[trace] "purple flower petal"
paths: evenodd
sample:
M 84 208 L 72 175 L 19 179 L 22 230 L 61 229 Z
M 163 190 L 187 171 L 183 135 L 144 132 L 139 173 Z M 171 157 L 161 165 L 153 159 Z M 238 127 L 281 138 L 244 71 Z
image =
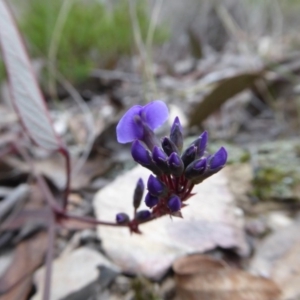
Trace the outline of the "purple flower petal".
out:
M 173 152 L 170 156 L 168 162 L 169 168 L 171 172 L 171 174 L 175 176 L 176 177 L 180 177 L 184 170 L 184 165 L 181 159 L 177 153 L 175 152 Z
M 147 187 L 149 191 L 150 194 L 157 197 L 165 195 L 168 191 L 164 183 L 162 182 L 157 178 L 152 175 L 150 175 L 147 183 Z
M 152 161 L 151 160 L 151 155 L 139 140 L 135 140 L 132 144 L 131 153 L 134 160 L 143 166 L 146 166 L 151 165 Z
M 145 204 L 150 208 L 151 208 L 158 204 L 159 200 L 158 197 L 156 197 L 152 195 L 149 193 L 148 193 L 145 198 Z
M 204 131 L 200 136 L 197 141 L 196 147 L 197 145 L 197 154 L 196 152 L 197 157 L 202 157 L 204 154 L 207 144 L 208 139 L 208 135 L 207 131 Z
M 170 135 L 170 139 L 176 146 L 181 153 L 183 146 L 183 138 L 182 127 L 181 125 L 178 117 L 176 117 L 173 124 L 171 128 Z
M 117 139 L 119 143 L 127 143 L 132 141 L 136 139 L 141 139 L 143 135 L 143 128 L 136 123 L 135 118 L 137 116 L 139 116 L 143 108 L 142 106 L 136 105 L 132 107 L 123 115 L 123 116 L 119 122 L 116 129 L 117 135 Z
M 151 212 L 148 210 L 140 210 L 142 211 L 138 211 L 136 215 L 136 219 L 140 221 L 143 221 L 151 217 Z
M 118 213 L 116 216 L 116 222 L 119 224 L 125 224 L 129 222 L 129 216 L 127 214 L 123 213 Z
M 212 157 L 210 161 L 210 169 L 212 170 L 221 168 L 226 164 L 227 158 L 227 152 L 224 147 L 221 147 Z
M 165 153 L 169 156 L 174 152 L 178 153 L 179 152 L 176 146 L 168 137 L 164 137 L 162 141 L 162 147 Z
M 142 179 L 140 178 L 137 183 L 134 191 L 133 200 L 133 205 L 136 210 L 140 205 L 143 196 L 144 190 L 144 183 Z
M 191 145 L 185 150 L 181 157 L 181 158 L 183 162 L 185 167 L 189 165 L 189 164 L 193 162 L 196 157 L 196 155 L 197 147 L 195 145 Z
M 169 115 L 168 109 L 165 103 L 159 100 L 158 101 L 154 101 L 149 103 L 142 108 L 140 115 L 142 119 L 146 122 L 149 127 L 153 130 L 159 127 L 168 119 L 168 115 Z
M 202 158 L 193 162 L 186 168 L 185 173 L 186 178 L 189 179 L 199 178 L 201 175 L 204 179 L 204 177 L 202 176 L 206 170 L 207 164 L 207 160 L 206 158 Z
M 195 162 L 193 165 L 193 169 L 195 169 L 195 170 L 200 172 L 204 172 L 205 168 L 206 168 L 207 162 L 206 158 L 202 158 L 204 159 L 200 159 L 196 161 Z
M 167 205 L 171 211 L 174 212 L 179 211 L 181 207 L 181 202 L 180 198 L 176 195 L 173 195 L 169 198 L 168 203 Z

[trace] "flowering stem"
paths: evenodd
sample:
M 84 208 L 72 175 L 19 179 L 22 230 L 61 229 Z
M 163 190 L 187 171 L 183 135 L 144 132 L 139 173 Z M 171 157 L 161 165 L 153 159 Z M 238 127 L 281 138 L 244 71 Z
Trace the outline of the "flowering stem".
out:
M 62 148 L 58 151 L 64 156 L 66 163 L 66 185 L 64 193 L 63 202 L 63 210 L 66 210 L 67 205 L 68 201 L 68 197 L 70 188 L 71 172 L 71 164 L 70 157 L 69 153 L 66 148 Z
M 180 178 L 178 177 L 176 177 L 175 180 L 176 193 L 178 194 L 180 191 Z
M 44 282 L 43 300 L 49 300 L 51 295 L 51 285 L 52 263 L 54 255 L 54 245 L 56 232 L 55 227 L 55 221 L 53 213 L 51 211 L 51 215 L 48 226 L 48 249 L 46 257 L 46 261 L 45 263 L 46 267 Z
M 101 221 L 94 218 L 82 216 L 79 216 L 66 213 L 64 213 L 60 215 L 63 216 L 61 217 L 68 219 L 72 219 L 77 220 L 82 222 L 91 224 L 96 225 L 100 225 L 113 226 L 117 227 L 115 226 L 121 227 L 119 226 L 125 227 L 129 225 L 125 224 L 118 224 L 114 222 Z
M 186 200 L 186 199 L 190 194 L 194 186 L 195 185 L 191 183 L 189 187 L 185 193 L 184 194 L 182 198 L 182 201 Z
M 168 185 L 171 190 L 175 191 L 175 187 L 173 181 L 171 177 L 171 175 L 167 175 L 167 177 Z

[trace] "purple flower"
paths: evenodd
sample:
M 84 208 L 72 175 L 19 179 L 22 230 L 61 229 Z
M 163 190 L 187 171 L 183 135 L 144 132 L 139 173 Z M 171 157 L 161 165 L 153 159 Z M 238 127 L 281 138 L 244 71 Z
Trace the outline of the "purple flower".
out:
M 222 147 L 211 157 L 209 166 L 211 171 L 217 170 L 217 171 L 224 167 L 225 163 L 226 165 L 227 157 L 227 152 L 224 147 Z
M 170 135 L 170 139 L 176 146 L 181 153 L 183 146 L 183 140 L 182 127 L 178 117 L 176 117 L 171 128 Z
M 180 198 L 176 195 L 172 195 L 169 199 L 167 204 L 169 208 L 172 212 L 176 212 L 180 210 L 181 208 L 181 202 Z
M 185 167 L 189 165 L 192 161 L 193 162 L 196 156 L 197 147 L 193 144 L 187 148 L 182 155 L 181 158 L 183 162 Z
M 169 172 L 168 164 L 167 161 L 168 157 L 165 153 L 160 147 L 156 146 L 155 146 L 152 153 L 153 159 L 156 164 L 163 172 L 168 174 Z
M 128 223 L 130 219 L 129 220 L 129 216 L 125 213 L 118 213 L 116 216 L 116 222 L 119 224 L 124 224 Z
M 137 140 L 132 144 L 131 152 L 133 159 L 137 162 L 143 166 L 147 166 L 151 165 L 152 161 L 151 155 L 149 151 L 144 147 L 142 143 Z
M 174 152 L 178 153 L 179 151 L 175 144 L 168 138 L 166 137 L 165 136 L 162 140 L 162 147 L 165 153 L 169 156 Z
M 152 175 L 150 175 L 147 183 L 147 187 L 149 191 L 150 194 L 157 197 L 164 196 L 168 191 L 166 185 L 158 179 Z
M 140 178 L 137 183 L 134 193 L 133 198 L 133 205 L 136 210 L 140 205 L 143 196 L 144 190 L 144 184 L 142 179 Z
M 208 135 L 207 131 L 204 131 L 195 142 L 195 146 L 197 147 L 196 153 L 196 157 L 200 158 L 201 157 L 203 156 L 205 151 L 208 139 Z
M 185 173 L 186 178 L 190 179 L 203 175 L 206 169 L 207 163 L 207 159 L 205 158 L 201 158 L 193 162 L 186 168 Z
M 192 190 L 195 184 L 199 184 L 222 169 L 226 163 L 227 159 L 227 151 L 222 147 L 214 155 L 206 155 L 206 148 L 208 140 L 208 133 L 205 131 L 183 151 L 183 130 L 178 117 L 176 117 L 171 127 L 170 135 L 159 140 L 154 133 L 154 130 L 163 124 L 168 119 L 168 110 L 166 105 L 161 101 L 154 101 L 144 106 L 136 105 L 129 109 L 121 119 L 117 126 L 117 140 L 121 143 L 127 143 L 132 142 L 131 153 L 134 160 L 144 167 L 152 171 L 153 175 L 149 176 L 147 184 L 148 192 L 145 198 L 145 203 L 150 210 L 137 210 L 140 206 L 145 188 L 143 181 L 139 179 L 133 195 L 134 219 L 130 220 L 127 214 L 121 213 L 117 214 L 116 219 L 116 223 L 128 225 L 132 232 L 140 233 L 138 226 L 141 223 L 146 222 L 166 214 L 181 217 L 181 208 L 185 206 L 183 203 L 193 195 Z
M 126 112 L 119 122 L 116 129 L 117 133 L 117 139 L 119 143 L 128 143 L 133 141 L 136 139 L 140 140 L 144 140 L 145 126 L 149 126 L 150 130 L 154 130 L 159 127 L 167 120 L 168 116 L 168 109 L 165 103 L 161 101 L 153 101 L 144 106 L 135 105 Z
M 156 197 L 152 195 L 149 193 L 148 192 L 145 198 L 145 204 L 150 208 L 151 208 L 156 205 L 157 205 L 159 201 L 158 197 Z
M 140 210 L 142 211 L 138 211 L 136 215 L 136 219 L 140 221 L 142 221 L 146 220 L 150 218 L 151 214 L 149 210 Z
M 162 174 L 161 173 L 161 171 L 159 168 L 154 162 L 152 158 L 152 155 L 150 151 L 146 149 L 143 145 L 139 140 L 135 140 L 132 144 L 131 152 L 133 159 L 144 167 L 149 169 L 150 170 L 154 173 L 158 175 Z
M 184 170 L 184 165 L 181 159 L 177 153 L 175 152 L 174 152 L 169 156 L 168 163 L 171 174 L 175 176 L 176 177 L 180 177 Z

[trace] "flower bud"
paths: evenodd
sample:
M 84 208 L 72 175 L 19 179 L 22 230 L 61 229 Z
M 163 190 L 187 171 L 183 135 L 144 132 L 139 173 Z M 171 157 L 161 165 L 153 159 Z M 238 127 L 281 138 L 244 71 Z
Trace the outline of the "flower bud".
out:
M 145 198 L 145 204 L 150 208 L 151 208 L 156 205 L 157 205 L 159 201 L 158 197 L 154 196 L 149 193 L 148 192 Z
M 134 120 L 136 124 L 136 128 L 139 132 L 142 128 L 142 137 L 140 138 L 139 139 L 143 141 L 151 151 L 152 151 L 155 145 L 159 145 L 159 141 L 155 135 L 153 131 L 148 125 L 145 121 L 142 120 L 140 116 L 136 116 L 135 115 Z
M 146 166 L 151 165 L 151 156 L 149 152 L 142 144 L 139 140 L 135 140 L 132 145 L 131 152 L 133 159 L 137 162 L 143 166 Z
M 144 221 L 150 218 L 151 216 L 151 212 L 148 210 L 140 210 L 142 211 L 138 211 L 136 215 L 136 219 L 139 221 Z
M 207 162 L 206 158 L 202 158 L 193 162 L 189 165 L 188 166 L 185 171 L 185 175 L 187 179 L 191 179 L 203 175 L 206 169 L 207 163 Z
M 119 224 L 127 224 L 129 221 L 130 220 L 128 215 L 125 213 L 118 213 L 116 216 L 116 222 Z
M 152 158 L 151 153 L 150 151 L 145 148 L 139 140 L 135 140 L 132 144 L 131 152 L 133 159 L 144 167 L 148 168 L 150 170 L 154 173 L 158 175 L 161 175 L 162 173 L 160 169 L 156 166 Z
M 206 170 L 205 170 L 203 174 L 195 177 L 190 178 L 190 179 L 193 183 L 194 184 L 198 184 L 200 183 L 209 177 L 215 174 L 223 168 L 226 163 L 227 159 L 227 152 L 224 147 L 221 147 L 215 154 L 211 156 L 206 158 L 207 164 Z
M 166 185 L 157 178 L 152 175 L 150 175 L 148 181 L 147 186 L 150 194 L 157 197 L 161 197 L 166 195 L 168 191 Z
M 191 163 L 193 162 L 196 157 L 197 146 L 191 145 L 185 150 L 181 157 L 182 161 L 183 161 L 184 167 L 186 167 Z
M 168 174 L 170 173 L 167 161 L 168 158 L 164 151 L 160 148 L 156 146 L 155 146 L 152 154 L 153 158 L 153 160 L 160 169 L 161 169 L 163 173 Z
M 144 191 L 144 184 L 142 179 L 140 178 L 137 183 L 134 191 L 133 200 L 133 205 L 136 210 L 140 205 L 142 200 L 142 199 Z
M 197 158 L 201 158 L 204 154 L 206 149 L 208 139 L 208 135 L 207 131 L 204 131 L 195 142 L 195 144 L 194 144 L 197 148 L 196 152 L 196 156 Z
M 169 156 L 174 152 L 179 153 L 179 152 L 176 146 L 168 137 L 164 137 L 162 141 L 162 147 L 165 153 Z
M 181 208 L 181 202 L 180 198 L 176 195 L 172 195 L 169 199 L 167 205 L 169 209 L 173 212 L 176 212 L 180 210 Z
M 175 152 L 174 152 L 169 156 L 168 163 L 171 174 L 175 176 L 176 177 L 180 177 L 182 174 L 184 170 L 184 165 L 181 159 L 177 153 Z
M 183 145 L 183 140 L 182 127 L 181 125 L 178 117 L 176 117 L 171 128 L 170 137 L 170 139 L 178 149 L 180 153 L 182 151 Z
M 224 147 L 222 147 L 213 155 L 212 156 L 209 161 L 209 169 L 216 172 L 223 168 L 227 161 L 227 152 Z

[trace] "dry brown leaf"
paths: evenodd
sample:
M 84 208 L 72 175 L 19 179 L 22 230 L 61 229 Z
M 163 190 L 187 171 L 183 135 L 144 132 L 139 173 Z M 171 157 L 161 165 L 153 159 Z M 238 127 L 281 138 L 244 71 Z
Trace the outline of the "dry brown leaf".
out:
M 247 73 L 241 74 L 227 78 L 219 82 L 208 95 L 203 98 L 201 102 L 196 105 L 193 110 L 190 117 L 189 126 L 198 125 L 221 106 L 224 103 L 229 99 L 237 94 L 250 87 L 260 76 L 262 72 L 257 72 L 253 73 Z
M 0 300 L 27 300 L 32 287 L 32 279 L 33 278 L 29 277 L 25 279 L 13 288 L 8 292 L 3 295 L 0 295 Z
M 200 254 L 190 255 L 179 259 L 172 265 L 175 272 L 176 289 L 178 294 L 178 300 L 192 300 L 196 299 L 207 300 L 274 300 L 278 299 L 280 292 L 275 283 L 270 280 L 263 278 L 254 276 L 246 272 L 228 267 L 222 261 L 216 260 Z
M 33 236 L 32 238 L 25 240 L 18 245 L 15 251 L 13 259 L 11 264 L 3 275 L 0 279 L 0 294 L 3 294 L 0 299 L 11 300 L 18 300 L 27 299 L 28 294 L 31 289 L 32 281 L 31 274 L 42 264 L 47 249 L 48 243 L 47 232 L 42 232 Z
M 94 178 L 103 174 L 111 167 L 113 161 L 99 154 L 97 154 L 90 158 L 86 160 L 81 168 L 78 173 L 72 176 L 71 183 L 71 189 L 78 190 L 82 188 L 87 186 Z M 62 190 L 65 188 L 66 180 L 66 171 L 65 160 L 63 156 L 59 154 L 52 154 L 52 155 L 43 159 L 35 159 L 34 162 L 35 170 L 40 173 L 44 175 L 52 181 L 58 189 Z M 17 170 L 21 173 L 27 174 L 32 172 L 30 166 L 25 162 L 16 157 L 12 156 L 5 157 L 5 162 L 8 166 Z M 72 163 L 73 168 L 76 164 L 75 159 Z

